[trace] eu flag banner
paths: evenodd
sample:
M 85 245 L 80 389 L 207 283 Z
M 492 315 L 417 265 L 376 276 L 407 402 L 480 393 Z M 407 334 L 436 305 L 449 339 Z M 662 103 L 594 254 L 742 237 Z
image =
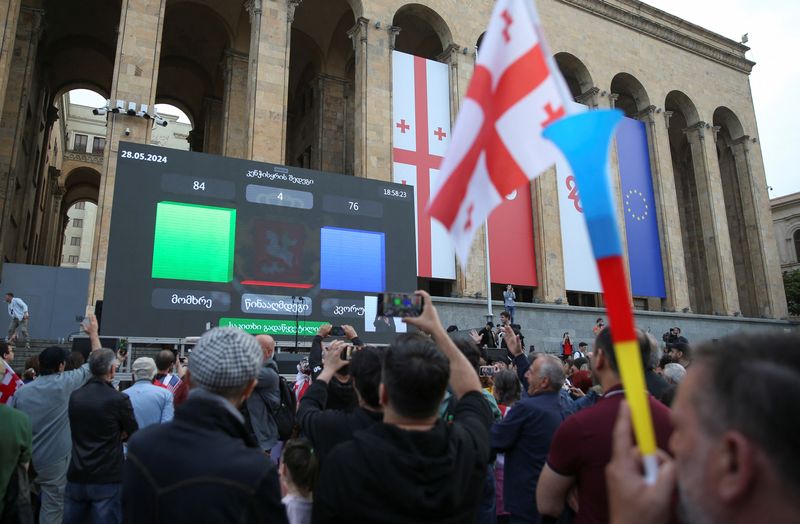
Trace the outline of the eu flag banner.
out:
M 634 296 L 665 297 L 666 295 L 655 200 L 651 174 L 649 152 L 645 124 L 630 118 L 624 118 L 618 127 L 616 135 L 621 184 L 622 200 L 624 211 L 632 292 Z

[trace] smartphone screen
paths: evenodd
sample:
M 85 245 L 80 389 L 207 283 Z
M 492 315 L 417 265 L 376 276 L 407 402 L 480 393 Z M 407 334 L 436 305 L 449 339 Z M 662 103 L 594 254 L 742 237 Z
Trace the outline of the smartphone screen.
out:
M 413 317 L 418 316 L 422 313 L 423 305 L 422 297 L 411 293 L 380 293 L 378 296 L 378 316 L 391 317 Z
M 479 376 L 482 377 L 489 377 L 494 375 L 497 369 L 493 366 L 480 366 L 479 369 Z

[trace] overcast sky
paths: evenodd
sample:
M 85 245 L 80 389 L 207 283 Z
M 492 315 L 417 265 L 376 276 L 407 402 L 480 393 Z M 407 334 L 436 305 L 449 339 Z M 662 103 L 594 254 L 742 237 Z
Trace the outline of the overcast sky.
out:
M 800 0 L 644 0 L 649 4 L 739 42 L 743 34 L 748 33 L 749 41 L 746 45 L 750 47 L 747 57 L 757 63 L 750 78 L 758 124 L 758 132 L 768 183 L 773 189 L 769 194 L 772 198 L 800 191 L 800 169 L 796 158 L 800 142 L 800 124 L 795 121 L 800 115 L 800 111 L 794 102 L 796 87 L 800 86 L 800 63 L 796 58 L 800 43 L 800 31 L 797 26 L 800 16 Z
M 800 61 L 796 58 L 800 45 L 800 31 L 797 26 L 800 16 L 800 0 L 645 0 L 649 4 L 739 42 L 743 34 L 748 33 L 751 50 L 746 56 L 757 63 L 750 77 L 758 125 L 759 137 L 771 198 L 800 191 L 800 169 L 796 160 L 797 151 L 800 147 L 800 112 L 795 104 L 796 87 L 800 86 Z M 72 100 L 87 105 L 105 105 L 101 97 L 84 91 Z M 159 104 L 156 109 L 161 113 L 183 115 L 176 107 Z M 184 115 L 179 121 L 189 122 Z

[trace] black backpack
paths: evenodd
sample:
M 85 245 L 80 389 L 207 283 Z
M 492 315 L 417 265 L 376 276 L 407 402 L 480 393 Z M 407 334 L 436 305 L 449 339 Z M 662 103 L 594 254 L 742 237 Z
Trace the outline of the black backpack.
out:
M 274 412 L 270 408 L 270 412 L 277 425 L 279 440 L 285 441 L 293 437 L 295 430 L 296 406 L 296 400 L 292 390 L 283 376 L 279 376 L 280 405 Z M 269 409 L 269 403 L 267 405 Z

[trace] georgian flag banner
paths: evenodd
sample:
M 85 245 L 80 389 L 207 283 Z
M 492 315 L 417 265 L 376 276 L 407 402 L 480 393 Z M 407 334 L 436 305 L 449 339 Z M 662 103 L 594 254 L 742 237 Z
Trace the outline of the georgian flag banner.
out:
M 466 264 L 475 232 L 504 197 L 529 182 L 554 163 L 558 155 L 554 145 L 541 136 L 542 129 L 570 112 L 571 95 L 543 39 L 536 10 L 531 0 L 497 0 L 482 44 L 475 70 L 455 126 L 453 139 L 442 164 L 440 176 L 433 187 L 429 214 L 439 221 L 449 233 L 462 266 Z
M 417 276 L 430 278 L 455 279 L 455 253 L 448 232 L 440 223 L 431 220 L 428 208 L 431 191 L 441 176 L 439 169 L 451 136 L 450 124 L 451 120 L 449 72 L 446 64 L 399 52 L 393 50 L 392 57 L 393 89 L 393 181 L 415 187 L 415 227 L 417 251 Z

